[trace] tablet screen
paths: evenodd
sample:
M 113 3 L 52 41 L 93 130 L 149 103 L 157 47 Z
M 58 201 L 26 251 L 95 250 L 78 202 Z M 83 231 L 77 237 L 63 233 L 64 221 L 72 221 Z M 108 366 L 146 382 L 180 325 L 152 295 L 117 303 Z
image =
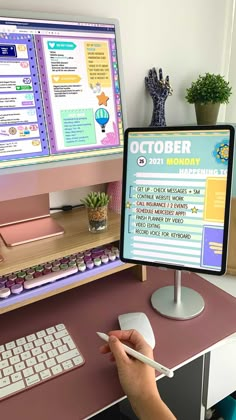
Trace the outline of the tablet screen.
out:
M 151 265 L 158 265 L 175 269 L 208 273 L 222 275 L 226 269 L 227 245 L 229 218 L 234 136 L 234 128 L 228 124 L 217 126 L 196 126 L 141 128 L 127 129 L 125 133 L 123 179 L 121 234 L 121 257 L 122 261 Z

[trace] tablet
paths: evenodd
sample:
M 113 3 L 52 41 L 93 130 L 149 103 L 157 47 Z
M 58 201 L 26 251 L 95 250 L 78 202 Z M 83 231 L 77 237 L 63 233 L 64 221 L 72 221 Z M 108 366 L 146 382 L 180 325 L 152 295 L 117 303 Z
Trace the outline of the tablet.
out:
M 187 126 L 130 128 L 125 131 L 123 170 L 123 178 L 121 224 L 121 242 L 120 246 L 121 260 L 130 263 L 161 266 L 179 270 L 192 271 L 220 275 L 225 274 L 227 259 L 227 247 L 230 206 L 233 154 L 234 142 L 234 128 L 230 125 L 218 125 L 214 126 Z

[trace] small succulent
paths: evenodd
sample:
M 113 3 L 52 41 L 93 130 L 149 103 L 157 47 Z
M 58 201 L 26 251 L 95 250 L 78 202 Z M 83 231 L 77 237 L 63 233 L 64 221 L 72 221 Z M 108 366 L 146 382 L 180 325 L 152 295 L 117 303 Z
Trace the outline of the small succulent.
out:
M 111 198 L 111 196 L 110 196 L 104 192 L 91 192 L 83 199 L 81 199 L 81 201 L 87 208 L 91 208 L 96 209 L 96 208 L 106 206 L 109 202 Z

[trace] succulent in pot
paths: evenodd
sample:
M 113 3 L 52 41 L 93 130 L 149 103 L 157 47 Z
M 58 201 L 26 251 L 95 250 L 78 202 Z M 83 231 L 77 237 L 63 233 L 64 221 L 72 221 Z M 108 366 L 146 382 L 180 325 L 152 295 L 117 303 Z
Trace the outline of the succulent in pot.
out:
M 89 231 L 94 233 L 106 230 L 108 225 L 108 204 L 111 198 L 112 197 L 104 192 L 91 192 L 84 198 L 80 200 L 84 204 L 88 211 Z

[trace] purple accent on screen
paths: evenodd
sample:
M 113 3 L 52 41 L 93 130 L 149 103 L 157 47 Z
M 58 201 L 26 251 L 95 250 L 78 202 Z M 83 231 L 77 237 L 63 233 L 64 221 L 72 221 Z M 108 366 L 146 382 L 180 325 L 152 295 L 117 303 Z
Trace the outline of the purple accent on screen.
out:
M 216 254 L 214 249 L 212 249 L 208 243 L 213 242 L 219 244 L 219 248 L 223 243 L 223 228 L 210 226 L 205 226 L 203 229 L 202 253 L 201 258 L 201 265 L 204 267 L 215 267 L 221 269 L 222 257 L 222 253 L 220 254 Z
M 0 308 L 6 307 L 27 300 L 58 289 L 71 284 L 75 282 L 81 281 L 94 275 L 105 272 L 116 267 L 118 267 L 124 263 L 117 259 L 116 261 L 101 265 L 101 266 L 86 270 L 85 272 L 79 272 L 75 274 L 59 280 L 34 289 L 24 290 L 21 294 L 17 295 L 11 295 L 7 298 L 0 300 Z
M 115 54 L 116 59 L 115 62 L 118 67 L 117 57 L 117 53 L 116 44 L 114 39 L 109 39 L 109 43 L 110 47 L 109 50 L 111 53 L 110 57 L 109 55 L 110 60 L 110 64 L 112 73 L 113 89 L 113 93 L 115 101 L 114 106 L 115 106 L 116 124 L 117 129 L 116 134 L 117 140 L 119 139 L 118 128 L 117 108 L 117 94 L 119 97 L 119 104 L 120 102 L 120 83 L 121 82 L 117 81 L 119 84 L 119 92 L 118 94 L 115 90 L 115 73 L 113 65 L 114 63 L 112 59 L 114 52 L 115 52 L 116 56 Z M 121 116 L 121 111 L 120 114 Z
M 54 128 L 52 115 L 53 115 L 52 107 L 50 102 L 48 82 L 47 80 L 46 73 L 45 59 L 43 51 L 43 45 L 42 41 L 43 37 L 41 36 L 36 35 L 35 37 L 36 47 L 39 64 L 39 69 L 42 85 L 43 100 L 44 100 L 46 119 L 47 119 L 48 133 L 50 145 L 51 149 L 55 147 L 55 132 Z
M 12 43 L 19 44 L 27 45 L 28 53 L 28 59 L 21 59 L 17 57 L 13 57 L 8 60 L 14 60 L 29 61 L 30 67 L 30 76 L 25 76 L 27 78 L 30 77 L 32 81 L 33 91 L 35 104 L 35 108 L 30 105 L 28 109 L 36 109 L 37 120 L 33 121 L 29 123 L 20 122 L 11 124 L 2 123 L 3 126 L 8 125 L 11 127 L 15 127 L 20 125 L 25 124 L 29 125 L 38 124 L 39 128 L 39 135 L 42 147 L 42 152 L 23 154 L 16 154 L 12 155 L 4 156 L 4 160 L 7 160 L 19 158 L 27 158 L 39 156 L 49 156 L 49 151 L 45 123 L 43 111 L 43 104 L 39 86 L 39 82 L 36 59 L 35 48 L 33 41 L 33 36 L 25 35 L 24 38 L 18 36 L 19 34 L 15 33 L 13 34 L 9 34 L 7 39 L 1 39 L 1 44 L 8 44 L 10 40 Z M 6 76 L 4 75 L 0 77 L 10 77 L 12 76 L 17 78 L 24 77 L 23 75 L 10 75 Z M 9 93 L 16 94 L 23 93 L 22 91 L 16 92 L 12 91 L 5 94 Z M 14 139 L 17 141 L 23 141 L 26 139 Z M 24 106 L 23 110 L 27 110 L 27 107 Z M 14 108 L 14 110 L 21 109 L 23 108 Z M 4 61 L 5 60 L 10 57 L 4 57 Z M 27 136 L 27 140 L 31 139 Z M 6 143 L 10 142 L 6 139 Z M 0 144 L 4 144 L 3 140 Z M 24 93 L 28 93 L 25 90 Z M 8 110 L 11 108 L 5 108 Z
M 33 101 L 24 101 L 23 100 L 22 105 L 27 106 L 33 106 Z

